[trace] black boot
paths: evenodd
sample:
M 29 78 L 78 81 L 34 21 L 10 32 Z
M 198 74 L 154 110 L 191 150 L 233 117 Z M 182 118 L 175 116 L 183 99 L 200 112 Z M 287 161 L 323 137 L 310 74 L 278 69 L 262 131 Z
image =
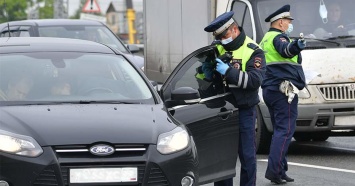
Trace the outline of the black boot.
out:
M 280 178 L 274 178 L 267 175 L 265 175 L 265 179 L 266 178 L 272 182 L 272 183 L 279 184 L 285 184 L 286 182 L 286 181 Z
M 294 182 L 294 179 L 286 175 L 285 175 L 281 178 L 287 182 Z

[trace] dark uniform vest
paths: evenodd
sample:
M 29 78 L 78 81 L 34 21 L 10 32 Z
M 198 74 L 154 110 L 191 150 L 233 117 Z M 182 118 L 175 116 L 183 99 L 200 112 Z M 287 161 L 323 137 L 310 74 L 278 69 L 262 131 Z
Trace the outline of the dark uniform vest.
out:
M 305 77 L 302 66 L 297 62 L 299 57 L 298 54 L 291 58 L 285 58 L 280 55 L 275 48 L 273 42 L 275 37 L 280 34 L 280 32 L 274 31 L 268 31 L 265 35 L 260 44 L 260 45 L 265 52 L 266 63 L 267 67 L 265 78 L 263 82 L 262 87 L 263 88 L 267 86 L 274 86 L 275 91 L 283 80 L 287 80 L 291 81 L 299 90 L 303 89 L 305 86 Z M 290 38 L 290 42 L 292 42 L 291 40 Z

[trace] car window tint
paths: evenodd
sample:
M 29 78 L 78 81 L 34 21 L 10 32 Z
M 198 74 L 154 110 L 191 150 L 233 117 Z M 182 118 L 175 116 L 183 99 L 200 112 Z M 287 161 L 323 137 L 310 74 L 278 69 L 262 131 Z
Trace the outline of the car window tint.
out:
M 121 56 L 111 55 L 63 52 L 52 52 L 40 53 L 30 53 L 1 55 L 0 66 L 0 88 L 3 95 L 8 91 L 9 85 L 13 86 L 17 83 L 10 83 L 23 76 L 30 79 L 31 86 L 24 89 L 15 89 L 20 94 L 26 94 L 26 98 L 20 100 L 33 101 L 78 101 L 82 100 L 91 101 L 114 100 L 119 101 L 136 101 L 144 103 L 154 103 L 152 94 L 147 82 L 143 79 L 132 65 Z M 4 101 L 14 101 L 12 100 L 1 100 Z
M 7 27 L 3 29 L 4 30 L 0 33 L 0 37 L 10 37 L 8 36 L 15 37 L 30 37 L 30 33 L 29 32 L 30 26 L 12 26 L 11 25 L 10 30 L 11 35 L 9 35 L 9 32 Z
M 29 31 L 25 30 L 27 31 L 22 31 L 19 33 L 19 37 L 30 37 Z
M 216 73 L 213 69 L 216 64 L 214 60 L 215 58 L 215 52 L 211 49 L 208 50 L 193 56 L 185 64 L 185 65 L 176 76 L 177 81 L 175 83 L 173 90 L 182 87 L 190 87 L 199 90 L 201 97 L 204 98 L 215 95 L 219 93 L 223 93 L 223 89 L 221 76 Z M 202 68 L 203 63 L 210 63 L 213 73 L 213 79 L 209 80 L 206 79 L 204 74 Z

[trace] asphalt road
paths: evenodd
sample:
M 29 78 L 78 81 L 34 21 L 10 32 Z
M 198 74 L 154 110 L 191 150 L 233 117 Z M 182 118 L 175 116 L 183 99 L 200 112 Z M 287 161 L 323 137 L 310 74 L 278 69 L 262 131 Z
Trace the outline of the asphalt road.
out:
M 288 156 L 289 168 L 288 175 L 296 180 L 294 181 L 296 182 L 284 184 L 290 186 L 355 186 L 355 137 L 330 137 L 326 142 L 299 142 L 293 141 L 290 146 Z M 257 179 L 256 186 L 264 186 L 273 185 L 270 181 L 264 178 L 265 171 L 267 166 L 267 155 L 257 155 Z M 238 174 L 234 179 L 234 185 L 239 186 L 239 173 L 240 165 L 238 161 L 236 169 Z M 213 186 L 213 184 L 206 184 L 202 186 Z

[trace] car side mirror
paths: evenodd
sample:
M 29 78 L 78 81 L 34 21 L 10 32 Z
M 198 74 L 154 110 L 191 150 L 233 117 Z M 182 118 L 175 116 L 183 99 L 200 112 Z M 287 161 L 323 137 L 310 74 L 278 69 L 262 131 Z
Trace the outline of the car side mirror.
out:
M 171 101 L 169 101 L 165 104 L 167 104 L 167 107 L 172 107 L 180 105 L 185 105 L 196 104 L 200 102 L 201 100 L 201 98 L 198 90 L 194 89 L 190 87 L 180 87 L 172 91 L 171 96 Z
M 127 47 L 130 51 L 132 53 L 138 53 L 140 50 L 138 46 L 137 45 L 129 44 L 128 43 Z
M 159 84 L 155 81 L 154 80 L 150 80 L 150 82 L 153 86 L 156 91 L 159 92 L 160 88 Z

